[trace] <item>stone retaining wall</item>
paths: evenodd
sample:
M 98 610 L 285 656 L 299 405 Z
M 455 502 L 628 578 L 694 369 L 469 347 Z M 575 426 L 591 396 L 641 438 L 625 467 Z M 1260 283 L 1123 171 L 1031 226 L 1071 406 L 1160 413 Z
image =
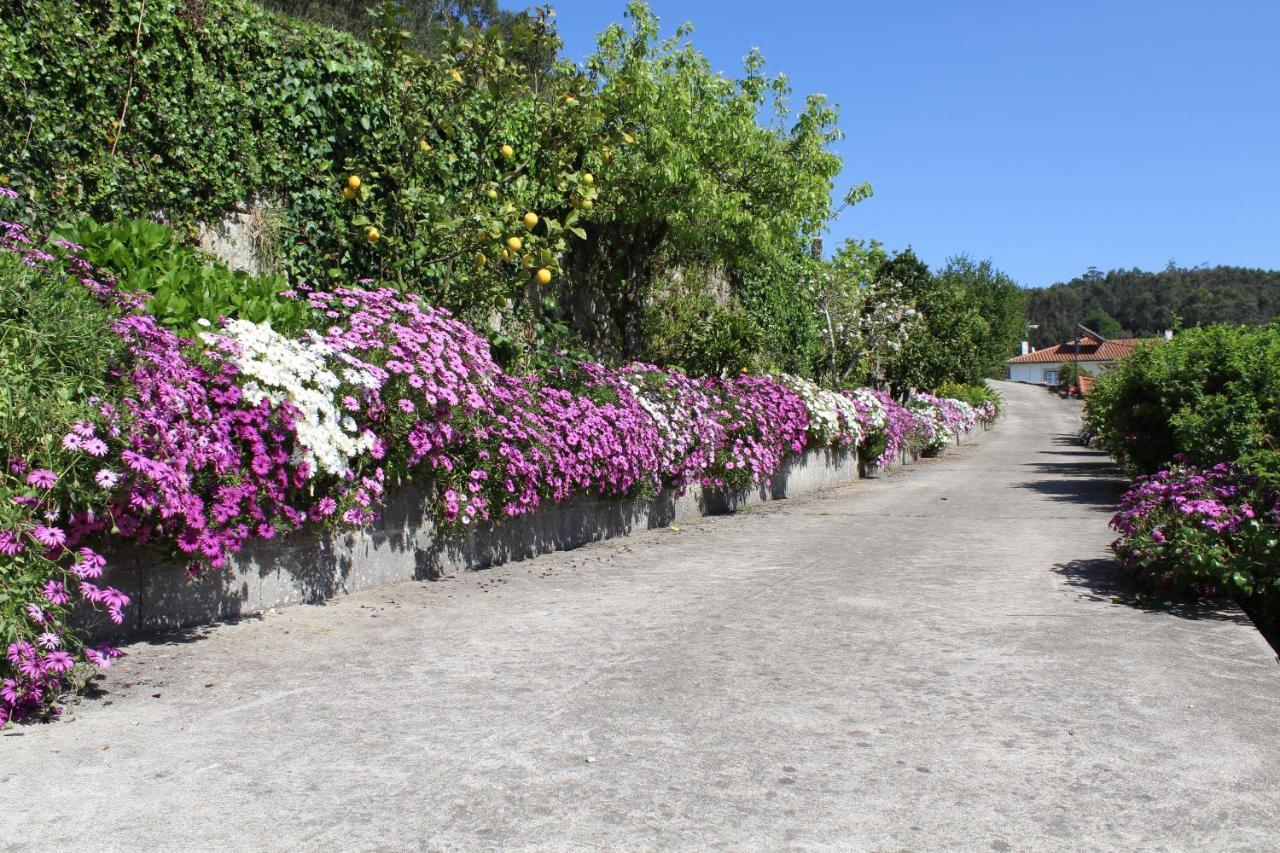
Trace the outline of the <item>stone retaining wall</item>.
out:
M 103 582 L 121 589 L 133 599 L 123 626 L 116 626 L 95 616 L 89 631 L 96 640 L 121 641 L 143 634 L 199 625 L 296 604 L 318 603 L 336 595 L 499 564 L 628 534 L 637 530 L 659 528 L 844 483 L 874 473 L 860 469 L 856 452 L 819 449 L 791 456 L 766 485 L 737 493 L 695 488 L 680 496 L 667 490 L 654 497 L 615 499 L 587 498 L 564 504 L 548 504 L 528 516 L 480 525 L 466 532 L 437 532 L 424 490 L 410 486 L 391 496 L 379 523 L 366 529 L 340 534 L 304 531 L 253 542 L 231 560 L 228 568 L 188 580 L 182 568 L 144 549 L 112 555 Z M 899 465 L 915 461 L 904 456 Z

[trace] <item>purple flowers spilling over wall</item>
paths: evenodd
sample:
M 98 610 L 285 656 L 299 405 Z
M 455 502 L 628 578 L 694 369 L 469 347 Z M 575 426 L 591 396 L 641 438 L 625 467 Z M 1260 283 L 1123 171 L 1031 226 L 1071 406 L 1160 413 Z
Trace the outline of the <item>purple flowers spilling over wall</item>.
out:
M 249 539 L 266 539 L 309 524 L 352 528 L 374 521 L 391 487 L 408 479 L 430 484 L 436 520 L 445 529 L 513 517 L 584 494 L 618 496 L 665 488 L 740 488 L 767 480 L 789 455 L 818 444 L 871 447 L 882 465 L 906 450 L 922 450 L 994 413 L 923 395 L 904 407 L 876 390 L 851 390 L 835 409 L 818 411 L 820 395 L 801 396 L 796 384 L 767 377 L 695 378 L 645 363 L 611 367 L 587 362 L 542 376 L 509 375 L 493 361 L 487 342 L 467 325 L 407 294 L 367 283 L 324 291 L 300 287 L 295 295 L 314 309 L 315 329 L 299 339 L 244 321 L 213 322 L 198 342 L 182 338 L 147 315 L 145 302 L 75 256 L 74 247 L 47 245 L 16 225 L 3 224 L 0 247 L 28 264 L 74 277 L 109 306 L 128 358 L 114 370 L 111 397 L 84 400 L 84 415 L 52 449 L 9 460 L 0 477 L 0 494 L 10 503 L 0 530 L 0 574 L 29 580 L 0 620 L 13 636 L 0 667 L 0 722 L 52 710 L 69 672 L 80 662 L 106 667 L 120 652 L 110 647 L 85 648 L 67 627 L 72 607 L 92 607 L 119 624 L 130 601 L 120 591 L 98 584 L 112 546 L 146 542 L 180 556 L 191 574 L 219 570 Z

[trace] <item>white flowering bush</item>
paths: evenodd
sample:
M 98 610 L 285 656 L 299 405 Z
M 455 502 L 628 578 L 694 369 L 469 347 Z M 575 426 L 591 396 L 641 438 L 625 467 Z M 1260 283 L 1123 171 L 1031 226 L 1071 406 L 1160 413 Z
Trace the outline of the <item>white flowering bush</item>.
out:
M 800 396 L 809 414 L 808 432 L 812 441 L 818 445 L 843 447 L 861 442 L 863 434 L 860 424 L 860 413 L 853 400 L 843 394 L 823 388 L 812 381 L 792 375 L 782 374 L 774 378 L 780 383 L 790 388 Z
M 303 339 L 286 338 L 273 330 L 270 325 L 230 319 L 219 332 L 201 334 L 205 342 L 223 351 L 244 379 L 240 387 L 245 399 L 254 404 L 266 400 L 276 406 L 287 403 L 297 411 L 297 420 L 294 429 L 298 444 L 299 461 L 305 462 L 311 470 L 340 476 L 349 472 L 351 459 L 372 449 L 377 438 L 369 431 L 360 432 L 353 418 L 339 409 L 337 392 L 343 382 L 331 367 L 340 356 L 313 332 Z M 350 383 L 360 385 L 377 382 L 364 372 L 348 366 L 342 370 Z

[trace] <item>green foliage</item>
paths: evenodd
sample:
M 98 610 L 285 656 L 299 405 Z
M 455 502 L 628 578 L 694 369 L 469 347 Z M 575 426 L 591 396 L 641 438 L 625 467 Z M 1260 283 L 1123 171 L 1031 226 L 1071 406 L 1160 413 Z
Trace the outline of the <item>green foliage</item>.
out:
M 582 104 L 570 97 L 582 84 L 570 70 L 548 82 L 509 58 L 510 47 L 495 33 L 447 41 L 447 56 L 433 60 L 407 49 L 393 6 L 385 6 L 371 33 L 374 44 L 272 15 L 243 0 L 208 0 L 194 7 L 176 0 L 150 0 L 121 0 L 85 5 L 69 0 L 0 0 L 6 38 L 0 39 L 0 172 L 31 201 L 25 217 L 45 225 L 89 215 L 99 221 L 164 215 L 184 231 L 200 221 L 215 223 L 228 208 L 259 197 L 281 201 L 284 270 L 303 281 L 380 276 L 482 320 L 495 308 L 535 314 L 537 301 L 524 298 L 538 266 L 554 271 L 575 213 L 573 202 L 596 192 L 573 183 L 579 169 L 593 162 L 582 144 Z M 554 45 L 554 35 L 535 17 L 522 26 L 521 37 Z M 343 191 L 350 174 L 360 175 L 362 187 L 348 198 Z M 523 251 L 501 257 L 510 237 L 521 237 Z M 520 222 L 528 210 L 541 216 L 535 230 Z
M 58 443 L 76 421 L 96 421 L 93 399 L 110 400 L 108 379 L 123 357 L 123 344 L 112 328 L 112 319 L 102 301 L 77 279 L 25 266 L 14 253 L 0 253 L 0 460 L 23 459 L 34 468 L 53 467 L 61 457 Z M 2 513 L 11 506 L 7 497 L 0 497 L 0 528 L 6 529 Z M 63 484 L 75 483 L 75 475 L 62 475 Z
M 101 501 L 101 491 L 92 481 L 97 465 L 91 454 L 65 452 L 60 442 L 76 423 L 98 424 L 100 405 L 118 401 L 119 380 L 110 378 L 126 356 L 121 338 L 112 330 L 113 317 L 102 302 L 77 278 L 46 267 L 38 270 L 23 264 L 16 253 L 0 253 L 0 462 L 12 467 L 0 481 L 0 530 L 17 531 L 29 527 L 32 511 L 19 502 L 44 495 L 44 490 L 30 485 L 19 472 L 46 469 L 58 475 L 59 505 L 69 511 L 85 509 Z M 63 608 L 47 603 L 40 588 L 50 577 L 48 560 L 36 549 L 28 548 L 24 553 L 0 560 L 0 646 L 20 639 L 34 642 L 39 629 L 24 610 L 26 603 L 40 601 L 55 620 L 64 618 Z M 75 652 L 81 644 L 74 635 L 63 637 L 64 646 Z
M 713 261 L 750 286 L 760 282 L 761 272 L 781 265 L 822 228 L 830 212 L 830 192 L 841 161 L 828 148 L 838 137 L 835 110 L 820 96 L 810 96 L 798 112 L 790 108 L 790 86 L 785 77 L 765 78 L 759 53 L 748 54 L 742 77 L 735 80 L 713 72 L 707 60 L 691 46 L 687 24 L 666 41 L 659 38 L 658 20 L 643 3 L 632 2 L 626 11 L 632 29 L 612 25 L 599 36 L 597 52 L 586 61 L 586 87 L 592 91 L 595 123 L 591 135 L 608 146 L 602 174 L 612 201 L 588 220 L 586 245 L 574 247 L 570 262 L 576 288 L 603 289 L 615 321 L 618 348 L 626 355 L 640 352 L 644 304 L 661 268 L 688 268 Z
M 927 266 L 908 248 L 876 266 L 874 280 L 863 309 L 863 317 L 872 317 L 886 305 L 894 303 L 909 306 L 910 311 L 886 312 L 891 322 L 881 323 L 880 335 L 903 333 L 902 345 L 878 355 L 880 376 L 900 398 L 911 388 L 935 388 L 949 381 L 976 385 L 985 377 L 1003 374 L 1003 361 L 1012 352 L 1023 329 L 1023 294 L 1014 282 L 987 261 L 976 262 L 966 256 L 952 257 L 941 271 L 932 275 Z
M 134 219 L 103 225 L 87 220 L 59 228 L 55 235 L 84 247 L 79 255 L 101 269 L 112 271 L 123 289 L 150 294 L 147 309 L 163 324 L 190 338 L 200 331 L 199 319 L 216 324 L 222 317 L 269 323 L 281 333 L 298 333 L 309 326 L 310 312 L 305 302 L 279 296 L 290 287 L 282 276 L 254 276 L 245 272 L 229 270 L 223 263 L 199 251 L 180 244 L 174 232 L 166 226 Z
M 1081 375 L 1081 371 L 1078 363 L 1071 361 L 1061 363 L 1058 369 L 1058 388 L 1061 390 L 1067 390 L 1073 387 L 1078 389 Z
M 950 381 L 942 384 L 933 392 L 936 396 L 944 398 L 957 399 L 974 407 L 979 408 L 988 403 L 994 406 L 997 415 L 1003 412 L 1005 404 L 1004 398 L 997 391 L 985 384 L 964 384 Z
M 880 279 L 877 274 L 888 258 L 881 243 L 848 239 L 836 252 L 829 263 L 810 262 L 805 273 L 821 340 L 820 369 L 832 383 L 847 385 L 863 384 L 883 376 L 884 365 L 893 361 L 914 329 L 915 310 L 909 302 L 899 298 L 897 283 L 889 279 Z
M 1026 294 L 1012 279 L 994 267 L 990 260 L 975 261 L 964 254 L 950 259 L 937 276 L 944 285 L 957 286 L 963 290 L 965 304 L 973 310 L 977 320 L 969 325 L 973 339 L 976 361 L 972 368 L 980 377 L 1003 377 L 1004 361 L 1016 351 L 1025 329 Z
M 376 56 L 349 37 L 289 23 L 238 0 L 213 0 L 199 5 L 199 16 L 175 0 L 108 0 L 88 5 L 69 0 L 0 0 L 5 38 L 0 38 L 1 173 L 42 207 L 34 213 L 62 220 L 84 213 L 102 221 L 163 211 L 181 225 L 215 220 L 230 207 L 265 191 L 304 200 L 315 195 L 336 163 L 355 144 Z
M 1086 310 L 1080 322 L 1087 328 L 1099 334 L 1104 338 L 1109 339 L 1124 337 L 1124 331 L 1120 323 L 1098 304 L 1094 302 Z
M 164 218 L 186 234 L 238 204 L 266 198 L 282 210 L 281 269 L 291 277 L 315 283 L 373 277 L 416 291 L 483 327 L 502 328 L 500 347 L 514 358 L 534 350 L 544 333 L 575 327 L 576 294 L 599 291 L 608 323 L 595 351 L 636 353 L 650 284 L 668 270 L 713 264 L 726 269 L 746 309 L 765 330 L 765 361 L 804 365 L 814 336 L 794 269 L 797 256 L 826 221 L 839 160 L 828 148 L 838 136 L 835 111 L 818 96 L 793 112 L 785 77 L 765 78 L 762 59 L 753 52 L 737 81 L 714 73 L 683 30 L 661 42 L 655 17 L 639 2 L 627 11 L 634 28 L 610 27 L 584 69 L 529 59 L 553 56 L 559 43 L 543 9 L 526 16 L 500 12 L 491 2 L 382 4 L 364 24 L 354 25 L 353 5 L 274 0 L 276 7 L 343 23 L 360 38 L 268 13 L 244 0 L 102 0 L 0 0 L 0 175 L 29 201 L 23 218 L 45 226 L 86 216 L 102 221 Z M 574 275 L 542 290 L 538 275 L 559 278 L 562 266 Z
M 439 54 L 444 48 L 444 44 L 460 30 L 473 37 L 483 31 L 496 31 L 508 40 L 519 38 L 525 18 L 522 14 L 500 9 L 496 0 L 406 0 L 395 10 L 395 25 L 407 34 L 407 42 L 415 49 L 428 54 Z M 368 12 L 369 0 L 264 0 L 263 6 L 274 11 L 325 26 L 345 30 L 367 40 L 373 40 L 375 25 Z M 544 47 L 529 58 L 538 67 L 549 67 L 554 59 L 554 50 L 549 51 Z
M 1105 273 L 1092 269 L 1071 281 L 1028 291 L 1027 320 L 1040 326 L 1031 341 L 1040 349 L 1072 338 L 1079 322 L 1107 337 L 1154 337 L 1176 325 L 1193 326 L 1216 324 L 1261 325 L 1280 315 L 1280 271 L 1274 271 L 1223 266 L 1189 269 L 1171 265 L 1163 271 L 1115 270 Z
M 1089 396 L 1087 417 L 1100 445 L 1139 473 L 1156 471 L 1179 454 L 1192 463 L 1205 465 L 1234 460 L 1251 453 L 1275 449 L 1280 429 L 1280 324 L 1261 328 L 1215 327 L 1187 330 L 1170 341 L 1143 347 L 1102 376 Z
M 949 380 L 976 384 L 983 376 L 978 340 L 984 335 L 984 325 L 966 292 L 963 282 L 954 277 L 932 275 L 927 266 L 909 249 L 905 249 L 881 266 L 876 277 L 883 286 L 894 281 L 919 315 L 920 325 L 887 367 L 887 378 L 896 395 L 903 396 L 908 388 L 934 388 Z
M 781 252 L 757 266 L 737 271 L 733 289 L 744 310 L 761 330 L 760 369 L 811 377 L 823 367 L 824 339 L 819 321 L 814 313 L 811 300 L 799 289 L 814 264 L 805 251 L 798 245 L 792 253 Z
M 750 315 L 739 308 L 722 305 L 701 290 L 686 285 L 666 294 L 646 308 L 644 359 L 655 363 L 674 366 L 691 375 L 725 376 L 756 369 L 763 336 L 761 328 Z

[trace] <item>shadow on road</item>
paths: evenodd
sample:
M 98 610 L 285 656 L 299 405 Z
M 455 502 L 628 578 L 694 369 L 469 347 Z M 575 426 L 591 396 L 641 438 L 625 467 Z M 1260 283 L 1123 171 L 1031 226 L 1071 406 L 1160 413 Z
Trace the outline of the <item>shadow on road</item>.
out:
M 1017 487 L 1031 490 L 1057 501 L 1083 504 L 1098 512 L 1113 512 L 1125 487 L 1125 482 L 1122 478 L 1107 476 L 1112 470 L 1111 465 L 1091 464 L 1026 463 L 1035 473 L 1052 475 L 1042 479 L 1029 480 L 1019 483 Z
M 1084 504 L 1099 512 L 1112 512 L 1127 483 L 1106 453 L 1082 447 L 1074 435 L 1060 434 L 1053 437 L 1053 444 L 1064 449 L 1038 451 L 1038 456 L 1047 457 L 1039 461 L 1025 463 L 1026 468 L 1043 477 L 1018 484 L 1020 488 L 1030 489 L 1057 501 Z
M 1185 619 L 1223 621 L 1252 626 L 1252 619 L 1227 600 L 1193 601 L 1168 600 L 1158 595 L 1140 593 L 1132 583 L 1122 575 L 1117 562 L 1109 559 L 1087 559 L 1054 566 L 1053 571 L 1063 577 L 1067 585 L 1081 592 L 1084 597 L 1090 600 L 1130 606 L 1137 609 L 1171 614 Z

